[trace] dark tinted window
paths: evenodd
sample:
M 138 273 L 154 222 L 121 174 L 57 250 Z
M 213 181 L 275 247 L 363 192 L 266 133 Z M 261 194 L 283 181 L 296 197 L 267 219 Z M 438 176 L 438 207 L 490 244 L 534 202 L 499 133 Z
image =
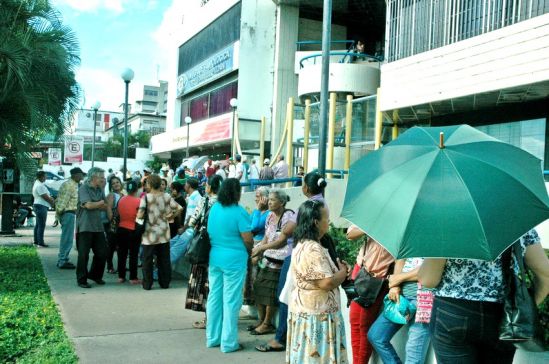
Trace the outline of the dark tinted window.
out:
M 207 58 L 214 53 L 238 40 L 240 36 L 241 3 L 240 2 L 213 22 L 180 47 L 179 52 L 178 75 L 187 71 Z

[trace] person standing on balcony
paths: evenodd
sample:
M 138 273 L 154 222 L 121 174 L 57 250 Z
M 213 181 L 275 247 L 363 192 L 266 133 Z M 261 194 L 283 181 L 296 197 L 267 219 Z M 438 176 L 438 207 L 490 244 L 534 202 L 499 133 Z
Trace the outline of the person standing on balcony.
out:
M 284 155 L 279 155 L 277 159 L 277 162 L 273 168 L 274 176 L 275 180 L 276 179 L 288 178 L 289 174 L 289 167 L 287 163 L 286 164 Z
M 57 267 L 61 269 L 73 269 L 77 268 L 73 264 L 69 262 L 69 255 L 73 245 L 74 235 L 75 230 L 76 212 L 78 204 L 78 190 L 80 181 L 84 178 L 84 172 L 79 168 L 77 167 L 70 170 L 71 178 L 64 182 L 61 186 L 58 195 L 56 207 L 56 217 L 59 222 L 60 220 L 62 233 L 61 234 Z

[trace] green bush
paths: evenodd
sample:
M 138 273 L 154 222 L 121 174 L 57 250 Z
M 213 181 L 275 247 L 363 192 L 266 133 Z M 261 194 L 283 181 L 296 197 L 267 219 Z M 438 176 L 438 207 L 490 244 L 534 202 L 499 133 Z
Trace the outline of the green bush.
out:
M 346 229 L 338 228 L 332 225 L 330 225 L 329 235 L 334 239 L 336 246 L 336 250 L 340 259 L 345 260 L 349 265 L 354 266 L 358 252 L 364 240 L 360 239 L 355 241 L 351 241 L 346 238 Z
M 34 248 L 27 246 L 23 247 L 0 247 L 0 312 L 0 362 L 16 363 L 76 363 L 77 359 L 73 347 L 65 333 L 63 325 L 56 305 L 52 298 L 47 281 L 43 273 L 41 264 Z

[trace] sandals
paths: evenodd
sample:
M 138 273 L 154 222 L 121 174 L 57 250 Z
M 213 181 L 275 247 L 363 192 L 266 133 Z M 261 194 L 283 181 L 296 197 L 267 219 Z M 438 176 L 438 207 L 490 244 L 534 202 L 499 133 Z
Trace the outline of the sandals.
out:
M 107 273 L 112 274 L 117 274 L 118 272 L 117 270 L 110 268 L 112 269 L 108 269 L 107 272 Z
M 142 280 L 138 279 L 132 279 L 128 282 L 130 282 L 130 284 L 135 285 L 141 284 L 142 282 Z
M 192 325 L 194 328 L 199 329 L 205 329 L 206 327 L 206 319 L 202 319 L 204 320 L 194 322 Z
M 286 350 L 285 346 L 278 347 L 274 347 L 268 344 L 262 344 L 264 345 L 259 345 L 255 347 L 256 350 L 262 352 L 281 352 Z
M 250 331 L 250 335 L 256 336 L 263 335 L 272 334 L 276 332 L 276 330 L 271 324 L 266 331 L 258 331 L 257 329 L 259 326 L 254 329 Z
M 247 326 L 246 330 L 248 331 L 252 331 L 256 329 L 257 327 L 261 326 L 261 322 L 260 324 L 254 324 Z

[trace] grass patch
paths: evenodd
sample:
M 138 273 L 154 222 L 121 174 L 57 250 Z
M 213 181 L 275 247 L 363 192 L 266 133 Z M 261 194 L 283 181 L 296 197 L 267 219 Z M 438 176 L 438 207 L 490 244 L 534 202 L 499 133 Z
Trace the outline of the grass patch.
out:
M 77 363 L 78 360 L 72 345 L 67 336 L 56 305 L 53 299 L 38 256 L 34 247 L 23 246 L 19 247 L 0 247 L 0 362 L 15 363 Z

